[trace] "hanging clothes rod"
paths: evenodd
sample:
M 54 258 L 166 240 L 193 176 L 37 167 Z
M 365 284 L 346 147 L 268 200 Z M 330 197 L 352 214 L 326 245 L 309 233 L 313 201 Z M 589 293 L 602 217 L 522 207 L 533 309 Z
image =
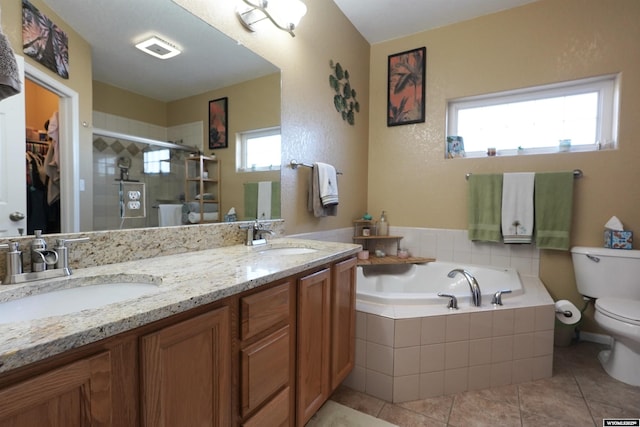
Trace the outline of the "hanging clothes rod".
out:
M 300 166 L 311 168 L 313 168 L 313 164 L 306 163 L 302 162 L 298 162 L 295 160 L 291 160 L 290 162 L 290 166 L 292 169 L 296 169 Z M 335 172 L 339 175 L 341 175 L 344 173 L 337 171 Z
M 582 178 L 583 174 L 582 170 L 578 169 L 574 169 L 573 172 L 574 179 Z M 472 174 L 473 173 L 468 173 L 466 175 L 465 173 L 465 178 L 467 181 Z

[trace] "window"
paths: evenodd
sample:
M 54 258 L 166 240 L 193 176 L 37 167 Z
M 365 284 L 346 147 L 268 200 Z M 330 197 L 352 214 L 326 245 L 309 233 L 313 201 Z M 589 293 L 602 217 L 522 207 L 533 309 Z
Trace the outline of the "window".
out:
M 462 137 L 466 157 L 478 157 L 487 155 L 488 148 L 495 148 L 498 155 L 530 154 L 551 153 L 561 151 L 591 151 L 613 146 L 616 138 L 618 77 L 614 75 L 587 79 L 472 97 L 450 101 L 448 105 L 448 135 Z
M 238 135 L 237 152 L 237 171 L 260 171 L 279 170 L 281 162 L 281 142 L 280 127 L 243 132 Z
M 161 150 L 147 151 L 144 152 L 144 174 L 156 174 L 169 173 L 171 172 L 170 165 L 170 149 L 159 149 Z

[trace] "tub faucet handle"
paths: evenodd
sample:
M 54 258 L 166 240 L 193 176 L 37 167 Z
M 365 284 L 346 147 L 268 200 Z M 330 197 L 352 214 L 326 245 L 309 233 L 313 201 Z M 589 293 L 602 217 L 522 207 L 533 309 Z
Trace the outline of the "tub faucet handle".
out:
M 502 294 L 510 293 L 513 292 L 509 289 L 505 289 L 507 290 L 500 290 L 495 293 L 492 299 L 492 304 L 497 305 L 503 305 L 501 297 L 502 297 Z
M 444 297 L 449 298 L 449 300 L 447 304 L 447 308 L 452 309 L 458 309 L 457 300 L 456 296 L 449 294 L 441 293 L 436 294 L 440 297 Z

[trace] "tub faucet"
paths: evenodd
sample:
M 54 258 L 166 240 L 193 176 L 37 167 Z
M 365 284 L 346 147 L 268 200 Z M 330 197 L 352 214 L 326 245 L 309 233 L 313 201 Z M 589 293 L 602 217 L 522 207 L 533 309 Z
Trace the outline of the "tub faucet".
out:
M 451 270 L 448 274 L 448 278 L 452 278 L 458 273 L 462 274 L 466 279 L 470 287 L 471 293 L 472 298 L 474 306 L 481 306 L 481 293 L 479 285 L 476 279 L 471 273 L 464 269 L 458 269 L 460 268 Z

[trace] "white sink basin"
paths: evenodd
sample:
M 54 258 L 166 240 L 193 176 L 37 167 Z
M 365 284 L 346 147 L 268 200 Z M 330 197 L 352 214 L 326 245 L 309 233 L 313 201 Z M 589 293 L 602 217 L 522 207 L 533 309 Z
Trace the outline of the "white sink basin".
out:
M 315 249 L 310 248 L 294 247 L 278 247 L 274 248 L 267 248 L 263 250 L 259 251 L 259 254 L 270 255 L 295 255 L 313 253 L 318 251 Z
M 69 314 L 88 309 L 96 309 L 114 303 L 133 299 L 159 291 L 158 285 L 147 283 L 130 283 L 114 283 L 90 285 L 52 291 L 20 298 L 0 303 L 0 323 L 9 323 L 21 321 L 38 319 Z

